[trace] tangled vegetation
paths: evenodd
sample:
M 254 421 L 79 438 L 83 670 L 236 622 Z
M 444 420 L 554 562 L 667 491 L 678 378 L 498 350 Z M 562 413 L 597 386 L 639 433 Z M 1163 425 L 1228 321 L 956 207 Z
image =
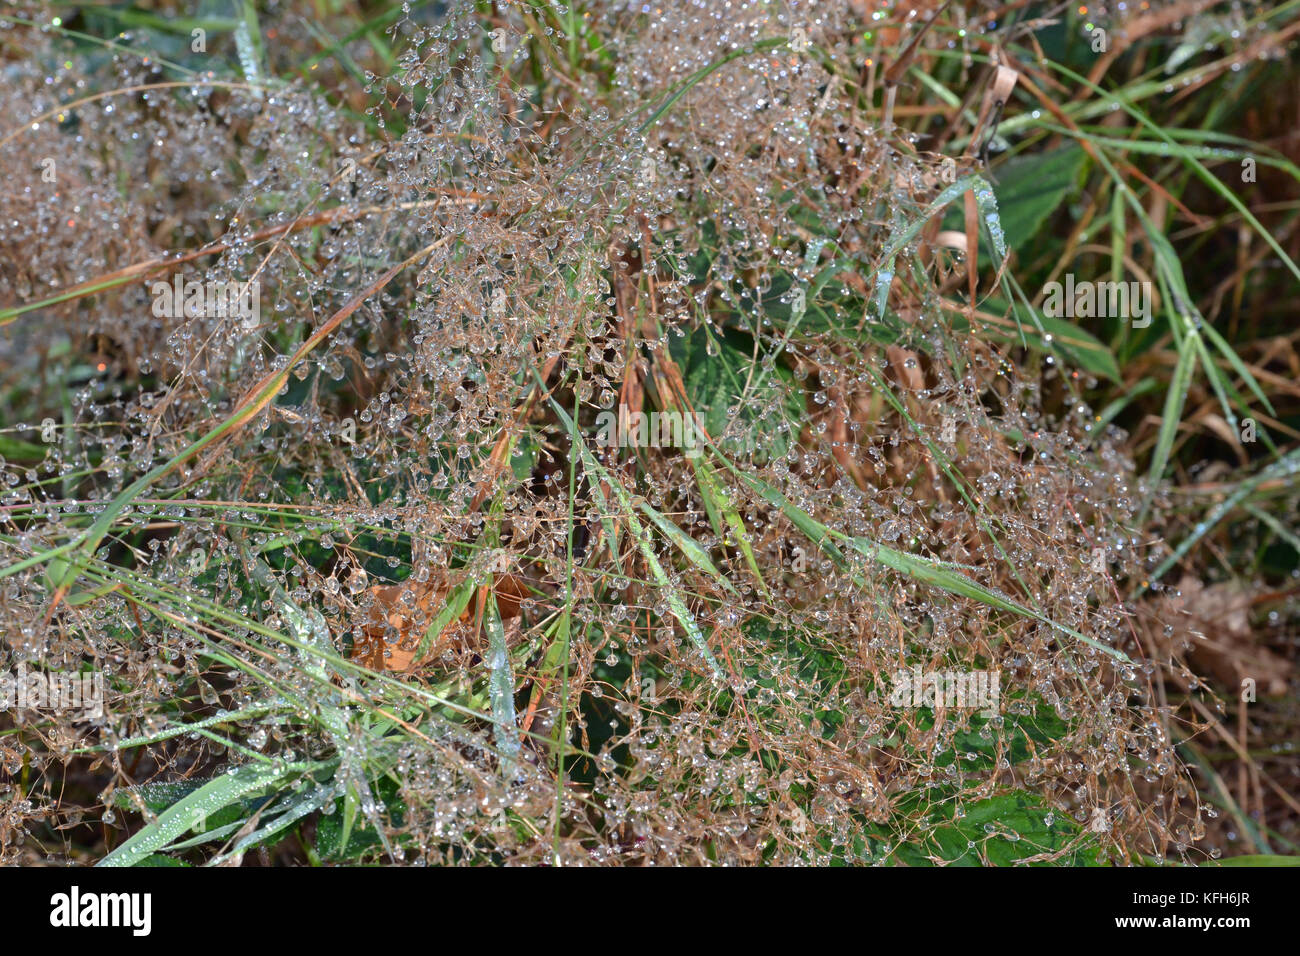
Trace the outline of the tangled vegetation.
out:
M 20 0 L 0 9 L 0 476 L 0 671 L 47 690 L 45 707 L 0 699 L 0 862 L 300 864 L 1134 864 L 1292 853 L 1300 839 L 1296 696 L 1300 379 L 1295 327 L 1300 168 L 1294 112 L 1300 2 L 947 2 L 936 0 L 449 0 L 224 0 L 90 3 Z M 79 675 L 97 706 L 55 707 L 56 675 Z

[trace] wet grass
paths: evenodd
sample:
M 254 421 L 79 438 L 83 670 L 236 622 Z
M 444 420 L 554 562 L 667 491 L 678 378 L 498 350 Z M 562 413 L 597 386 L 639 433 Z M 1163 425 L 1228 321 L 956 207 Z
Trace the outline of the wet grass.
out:
M 1161 3 L 1121 20 L 1056 4 L 757 4 L 733 11 L 680 4 L 641 14 L 607 4 L 280 4 L 20 4 L 0 17 L 0 61 L 10 78 L 0 152 L 14 180 L 0 210 L 1 671 L 100 672 L 106 685 L 102 717 L 49 706 L 0 710 L 0 794 L 20 810 L 0 823 L 0 860 L 148 863 L 1058 864 L 1248 861 L 1296 852 L 1297 426 L 1297 140 L 1284 119 L 1257 108 L 1293 93 L 1298 4 Z M 259 283 L 257 315 L 166 314 L 151 286 L 176 274 L 202 282 Z M 1050 289 L 1069 283 L 1137 282 L 1150 310 L 1060 315 Z M 996 674 L 993 701 L 899 696 L 910 675 Z M 679 428 L 662 442 L 635 427 L 649 413 Z M 599 415 L 619 410 L 628 432 L 609 443 Z

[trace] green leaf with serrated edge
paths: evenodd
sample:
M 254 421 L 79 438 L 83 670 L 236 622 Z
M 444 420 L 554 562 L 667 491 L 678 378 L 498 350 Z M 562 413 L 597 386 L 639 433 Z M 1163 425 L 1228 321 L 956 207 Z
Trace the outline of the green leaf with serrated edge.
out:
M 1023 345 L 1037 351 L 1055 351 L 1084 370 L 1116 382 L 1122 381 L 1118 363 L 1111 349 L 1075 322 L 1047 315 L 1039 311 L 1030 316 L 1025 316 L 1026 307 L 1017 303 L 1015 315 L 1018 328 L 996 325 L 989 321 L 979 322 L 979 334 L 991 339 L 1017 345 Z M 1005 299 L 990 296 L 981 306 L 981 311 L 996 315 L 1006 315 L 1009 311 Z M 964 313 L 954 310 L 951 314 L 951 324 L 955 331 L 967 331 L 970 327 Z M 1045 341 L 1044 335 L 1051 335 L 1051 343 Z
M 1061 208 L 1067 197 L 1078 188 L 1087 157 L 1083 149 L 1076 144 L 1070 143 L 1055 149 L 1013 156 L 992 170 L 998 181 L 994 188 L 998 203 L 1002 225 L 1009 246 L 1016 251 L 1024 249 L 1036 236 L 1050 215 Z

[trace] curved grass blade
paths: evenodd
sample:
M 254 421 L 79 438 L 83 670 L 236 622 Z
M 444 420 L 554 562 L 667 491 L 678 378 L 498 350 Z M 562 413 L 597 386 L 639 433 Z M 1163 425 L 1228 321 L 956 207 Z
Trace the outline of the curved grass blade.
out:
M 489 697 L 494 727 L 494 736 L 501 755 L 501 766 L 504 777 L 511 778 L 515 776 L 520 750 L 520 739 L 518 734 L 514 701 L 515 683 L 502 621 L 495 597 L 489 589 L 485 614 L 489 640 Z
M 240 839 L 233 848 L 210 861 L 209 866 L 217 866 L 255 846 L 263 843 L 311 813 L 321 809 L 336 797 L 336 788 L 332 785 L 321 785 L 289 802 L 288 806 L 272 820 L 255 831 Z
M 654 579 L 663 591 L 671 613 L 679 621 L 689 638 L 703 656 L 714 676 L 721 681 L 725 678 L 724 672 L 714 657 L 678 586 L 669 579 L 655 554 L 648 535 L 638 519 L 629 495 L 619 482 L 597 462 L 590 452 L 577 429 L 575 422 L 552 396 L 549 400 L 561 423 L 569 432 L 574 448 L 578 451 L 586 471 L 603 479 L 619 499 L 631 532 Z
M 1132 663 L 1126 654 L 1081 633 L 984 586 L 940 562 L 894 550 L 861 537 L 853 538 L 822 525 L 791 502 L 779 491 L 758 478 L 741 472 L 724 459 L 720 460 L 756 491 L 778 506 L 789 519 L 833 558 L 840 567 L 847 568 L 848 563 L 841 551 L 825 542 L 832 537 L 839 538 L 865 557 L 918 581 L 956 595 L 971 598 L 985 604 L 1041 623 L 1070 636 L 1123 663 Z
M 642 500 L 638 504 L 640 509 L 678 549 L 690 562 L 713 578 L 722 587 L 733 595 L 737 593 L 735 589 L 715 565 L 702 547 L 665 516 Z
M 98 866 L 114 867 L 135 865 L 151 854 L 167 847 L 184 833 L 201 825 L 208 817 L 254 793 L 270 789 L 281 788 L 290 780 L 324 767 L 325 763 L 304 762 L 285 765 L 257 765 L 245 766 L 210 781 L 162 812 L 154 822 L 141 830 L 99 862 Z

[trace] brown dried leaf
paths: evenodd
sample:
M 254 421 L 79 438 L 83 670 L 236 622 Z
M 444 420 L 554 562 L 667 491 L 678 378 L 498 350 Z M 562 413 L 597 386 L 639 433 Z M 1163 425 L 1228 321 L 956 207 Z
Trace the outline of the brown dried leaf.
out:
M 424 632 L 446 601 L 451 586 L 443 576 L 426 583 L 409 581 L 396 585 L 371 587 L 368 592 L 374 597 L 364 624 L 365 637 L 354 644 L 351 657 L 373 670 L 406 673 L 442 653 L 455 635 L 458 626 L 477 619 L 474 601 L 432 641 L 426 655 L 420 661 L 415 661 L 415 651 Z M 513 575 L 496 575 L 494 589 L 501 618 L 507 621 L 520 616 L 522 601 L 528 592 L 522 579 Z M 385 640 L 390 627 L 397 637 Z
M 889 345 L 886 349 L 891 371 L 900 385 L 910 390 L 921 390 L 925 388 L 924 374 L 921 368 L 919 359 L 916 352 L 893 345 Z
M 1190 637 L 1192 663 L 1200 670 L 1210 672 L 1228 688 L 1236 689 L 1244 678 L 1255 679 L 1260 694 L 1274 696 L 1286 694 L 1293 664 L 1268 648 L 1260 645 L 1252 632 L 1249 619 L 1251 595 L 1245 588 L 1230 582 L 1205 586 L 1200 580 L 1185 574 L 1177 586 L 1182 595 L 1170 603 L 1184 615 L 1185 627 L 1176 628 L 1175 636 Z

